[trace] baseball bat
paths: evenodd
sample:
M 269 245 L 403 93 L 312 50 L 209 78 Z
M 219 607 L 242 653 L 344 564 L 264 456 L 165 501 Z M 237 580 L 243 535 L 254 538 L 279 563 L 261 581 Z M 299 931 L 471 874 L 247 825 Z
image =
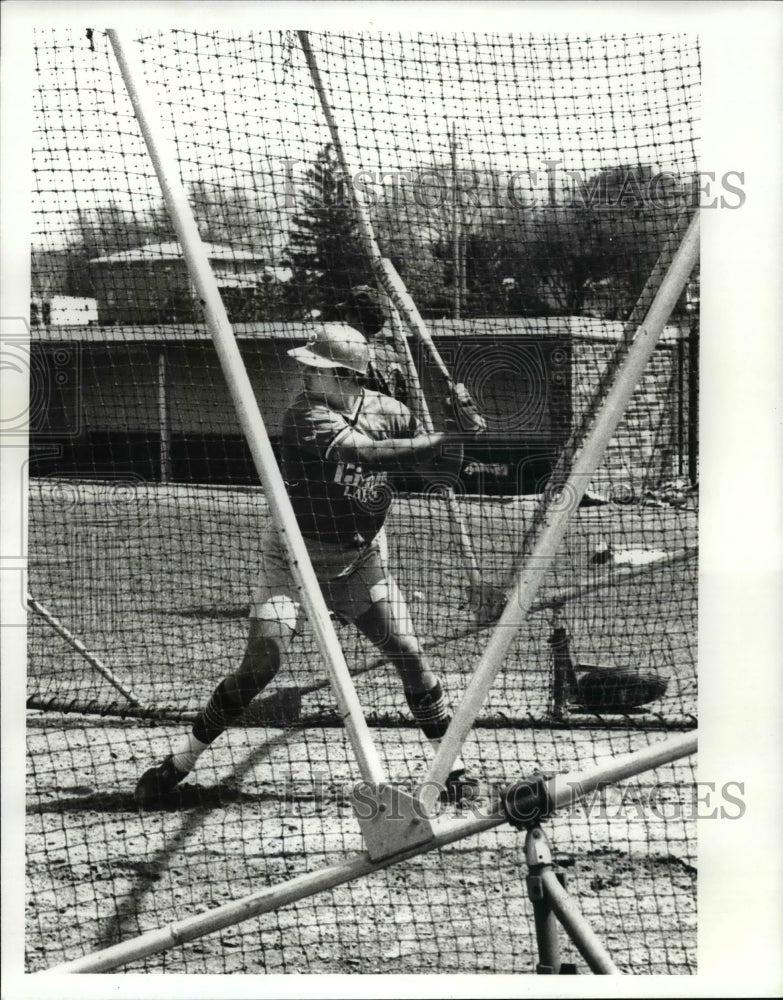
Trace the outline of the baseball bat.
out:
M 321 74 L 306 31 L 298 31 L 298 35 L 329 130 L 336 154 L 350 194 L 364 248 L 376 279 L 386 292 L 415 336 L 419 338 L 429 352 L 434 363 L 443 376 L 449 389 L 453 389 L 454 382 L 450 372 L 440 355 L 429 331 L 403 281 L 390 261 L 383 258 L 375 235 L 367 207 L 358 196 L 350 180 L 355 174 L 346 154 Z
M 379 282 L 412 332 L 427 349 L 433 362 L 443 376 L 449 390 L 453 390 L 454 382 L 451 373 L 443 360 L 421 315 L 405 284 L 389 258 L 379 257 L 378 265 L 374 270 Z
M 487 624 L 499 617 L 506 598 L 504 591 L 484 581 L 468 530 L 459 510 L 453 490 L 449 489 L 446 493 L 449 515 L 459 537 L 461 549 L 466 560 L 470 587 L 469 599 L 473 610 L 482 624 Z M 392 300 L 391 315 L 391 327 L 395 345 L 404 358 L 407 378 L 410 384 L 418 417 L 427 432 L 433 432 L 433 422 L 408 343 L 401 330 L 399 315 Z M 390 272 L 397 275 L 389 260 L 384 259 L 383 264 L 388 265 Z M 404 293 L 410 298 L 403 285 Z
M 349 191 L 363 245 L 376 279 L 400 313 L 413 333 L 427 349 L 434 363 L 443 376 L 450 392 L 454 390 L 455 383 L 403 281 L 392 264 L 382 256 L 366 205 L 358 196 L 351 182 L 354 173 L 345 151 L 318 64 L 306 31 L 298 31 L 298 36 L 327 124 L 338 161 Z M 482 580 L 478 562 L 467 528 L 459 510 L 453 490 L 449 490 L 447 496 L 450 516 L 459 534 L 463 553 L 467 561 L 470 586 L 470 598 L 473 609 L 482 621 L 491 621 L 499 616 L 505 603 L 505 593 Z M 418 373 L 413 384 L 418 386 Z M 421 399 L 420 386 L 417 393 Z

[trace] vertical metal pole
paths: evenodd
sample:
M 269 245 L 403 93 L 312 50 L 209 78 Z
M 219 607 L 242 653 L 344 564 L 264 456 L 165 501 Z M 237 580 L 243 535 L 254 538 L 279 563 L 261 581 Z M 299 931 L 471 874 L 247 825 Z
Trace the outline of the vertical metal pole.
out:
M 539 875 L 528 875 L 527 880 L 528 893 L 533 909 L 534 921 L 538 951 L 538 963 L 536 969 L 537 974 L 559 974 L 561 962 L 559 936 L 559 925 L 556 917 L 547 899 L 543 883 Z
M 685 461 L 685 406 L 684 395 L 685 391 L 684 368 L 684 357 L 685 353 L 683 335 L 683 331 L 679 327 L 677 335 L 677 472 L 678 476 L 683 476 Z
M 165 346 L 161 346 L 158 353 L 157 376 L 157 398 L 159 439 L 160 483 L 165 484 L 170 482 L 172 474 L 171 465 L 171 436 L 168 399 L 168 367 L 166 350 Z
M 571 661 L 570 646 L 567 631 L 560 623 L 560 613 L 557 607 L 553 627 L 553 633 L 549 640 L 552 650 L 552 667 L 553 671 L 552 698 L 553 713 L 556 718 L 562 718 L 572 691 L 574 669 Z
M 546 867 L 552 868 L 551 853 L 548 842 L 540 827 L 535 827 L 527 831 L 524 848 L 527 870 L 526 885 L 533 909 L 539 962 L 535 971 L 539 974 L 559 974 L 561 965 L 558 922 L 548 900 L 541 875 Z
M 545 866 L 540 874 L 543 890 L 549 905 L 593 973 L 602 974 L 620 974 L 621 970 L 616 966 L 608 952 L 573 900 L 561 884 L 552 866 Z
M 185 191 L 178 174 L 177 162 L 161 130 L 156 107 L 147 90 L 142 70 L 131 48 L 118 31 L 109 29 L 108 35 L 153 164 L 207 322 L 238 417 L 248 443 L 274 521 L 288 556 L 298 591 L 309 617 L 332 684 L 340 713 L 344 720 L 363 779 L 370 784 L 382 783 L 386 777 L 371 737 L 340 645 L 293 511 L 258 405 Z
M 569 937 L 584 958 L 592 972 L 603 974 L 620 974 L 619 969 L 600 940 L 562 884 L 554 866 L 549 842 L 540 826 L 533 826 L 527 833 L 525 843 L 525 858 L 529 873 L 527 880 L 529 896 L 533 905 L 539 958 L 538 973 L 558 975 L 562 970 L 558 922 L 564 927 Z

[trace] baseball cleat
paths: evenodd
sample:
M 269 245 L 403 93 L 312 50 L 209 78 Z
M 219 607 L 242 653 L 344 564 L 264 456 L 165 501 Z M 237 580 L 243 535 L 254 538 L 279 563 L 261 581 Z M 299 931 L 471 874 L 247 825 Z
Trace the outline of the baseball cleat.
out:
M 142 775 L 137 784 L 134 793 L 134 798 L 137 804 L 142 806 L 155 803 L 166 798 L 181 781 L 186 777 L 189 772 L 178 770 L 174 765 L 171 755 L 168 755 L 161 763 L 149 769 Z

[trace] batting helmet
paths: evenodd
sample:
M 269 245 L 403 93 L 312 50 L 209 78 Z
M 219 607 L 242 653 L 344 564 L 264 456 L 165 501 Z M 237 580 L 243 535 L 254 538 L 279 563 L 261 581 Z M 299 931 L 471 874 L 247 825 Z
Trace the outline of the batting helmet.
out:
M 364 336 L 352 327 L 345 324 L 326 324 L 317 329 L 305 346 L 289 350 L 288 354 L 303 364 L 318 368 L 346 368 L 363 375 L 367 373 L 370 357 L 369 346 Z
M 359 329 L 367 336 L 373 336 L 382 329 L 386 320 L 386 316 L 378 295 L 370 285 L 359 285 L 352 288 L 345 300 L 337 304 L 340 314 Z

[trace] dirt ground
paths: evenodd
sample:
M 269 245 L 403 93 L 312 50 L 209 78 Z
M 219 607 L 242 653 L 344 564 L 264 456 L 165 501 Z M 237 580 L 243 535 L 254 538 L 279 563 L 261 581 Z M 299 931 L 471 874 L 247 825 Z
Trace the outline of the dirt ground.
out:
M 51 754 L 56 781 L 31 791 L 28 813 L 28 962 L 31 970 L 47 968 L 361 852 L 361 837 L 347 799 L 354 770 L 342 730 L 322 730 L 319 743 L 304 744 L 303 731 L 233 730 L 164 809 L 141 813 L 132 802 L 132 787 L 152 756 L 165 754 L 173 729 L 118 723 L 111 744 L 95 753 L 85 721 L 63 716 L 59 729 L 49 713 L 30 719 L 30 741 L 37 759 Z M 524 879 L 523 834 L 504 826 L 186 945 L 127 967 L 122 971 L 233 972 L 532 972 L 538 959 Z M 648 774 L 583 809 L 563 814 L 544 825 L 555 855 L 563 862 L 573 896 L 623 971 L 639 973 L 695 972 L 695 835 L 686 791 L 693 778 L 688 760 Z M 424 775 L 423 751 L 415 731 L 380 731 L 389 773 L 413 784 Z M 503 772 L 513 757 L 523 774 L 548 764 L 540 746 L 522 729 L 502 744 Z M 500 743 L 478 731 L 467 755 L 475 770 L 498 774 Z M 566 734 L 552 753 L 562 762 L 570 752 L 574 770 L 584 766 L 596 755 L 595 739 Z M 668 801 L 651 803 L 650 792 L 657 785 L 668 790 Z M 646 745 L 647 735 L 625 738 L 631 749 Z M 483 799 L 471 808 L 488 808 Z
M 48 968 L 349 857 L 363 848 L 347 794 L 358 773 L 311 637 L 299 640 L 276 686 L 305 689 L 300 723 L 271 729 L 262 719 L 233 729 L 204 757 L 168 810 L 139 812 L 131 797 L 136 780 L 183 729 L 171 716 L 196 709 L 241 653 L 255 541 L 266 518 L 255 494 L 141 491 L 123 508 L 110 508 L 97 485 L 77 489 L 65 517 L 45 494 L 31 494 L 31 589 L 153 712 L 123 719 L 128 701 L 37 618 L 29 622 L 29 693 L 38 707 L 28 712 L 27 780 L 27 960 L 30 971 Z M 666 730 L 695 724 L 695 562 L 673 564 L 641 578 L 610 577 L 592 557 L 609 536 L 616 548 L 639 546 L 670 552 L 695 542 L 696 512 L 655 508 L 580 510 L 540 596 L 600 584 L 563 608 L 576 655 L 588 661 L 659 671 L 670 680 L 664 699 L 631 717 L 603 719 L 573 715 L 554 722 L 550 705 L 552 608 L 533 613 L 515 640 L 463 754 L 472 770 L 491 787 L 540 771 L 559 774 L 579 770 L 666 737 Z M 523 835 L 504 826 L 128 966 L 123 971 L 210 973 L 252 972 L 533 972 L 537 946 L 524 878 Z M 695 973 L 696 925 L 696 852 L 692 760 L 639 776 L 586 806 L 557 816 L 544 826 L 569 879 L 569 890 L 624 972 Z M 471 628 L 455 540 L 437 512 L 410 502 L 393 515 L 391 560 L 452 704 L 460 699 L 489 635 Z M 355 681 L 389 776 L 411 786 L 424 777 L 428 750 L 410 722 L 398 680 L 388 666 L 373 667 L 374 653 L 339 626 L 350 666 L 364 669 Z M 531 509 L 518 503 L 469 509 L 472 534 L 489 578 L 502 579 Z M 565 958 L 584 963 L 569 945 Z

